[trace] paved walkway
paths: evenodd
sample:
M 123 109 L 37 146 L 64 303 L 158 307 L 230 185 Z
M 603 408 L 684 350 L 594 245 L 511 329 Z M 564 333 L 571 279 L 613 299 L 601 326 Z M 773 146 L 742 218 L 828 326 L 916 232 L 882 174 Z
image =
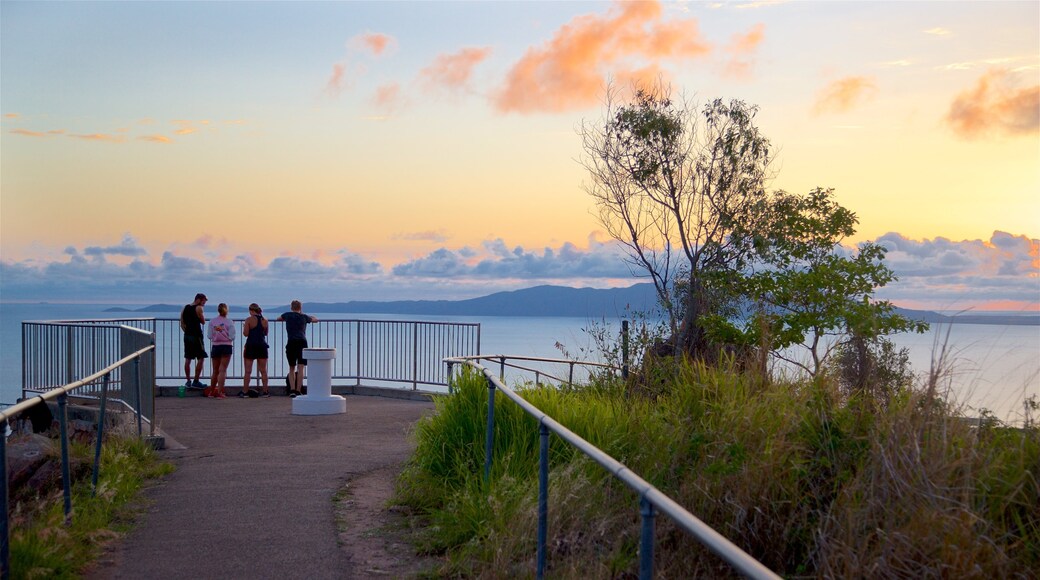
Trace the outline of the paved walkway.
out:
M 178 470 L 144 494 L 151 502 L 133 530 L 106 556 L 89 578 L 252 578 L 302 578 L 315 579 L 356 577 L 352 564 L 338 544 L 332 496 L 353 476 L 405 461 L 413 447 L 410 430 L 416 420 L 433 409 L 431 402 L 364 396 L 347 396 L 347 414 L 323 416 L 292 416 L 290 398 L 276 396 L 269 399 L 215 399 L 162 397 L 156 400 L 157 425 L 171 438 L 162 456 L 176 465 Z

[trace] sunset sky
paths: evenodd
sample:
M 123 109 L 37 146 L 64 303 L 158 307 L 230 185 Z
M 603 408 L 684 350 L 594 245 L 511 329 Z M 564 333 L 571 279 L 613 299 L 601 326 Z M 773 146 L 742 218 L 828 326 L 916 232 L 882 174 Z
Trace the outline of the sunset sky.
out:
M 838 201 L 859 215 L 859 232 L 847 244 L 876 240 L 890 249 L 887 261 L 900 279 L 880 294 L 907 308 L 1040 310 L 1040 2 L 857 3 L 853 2 L 224 2 L 4 2 L 0 5 L 0 301 L 188 302 L 197 290 L 234 305 L 251 301 L 464 298 L 540 284 L 605 287 L 636 283 L 595 217 L 576 128 L 602 116 L 605 82 L 626 87 L 633 79 L 662 78 L 691 100 L 741 99 L 759 106 L 758 125 L 777 151 L 773 189 L 804 193 L 817 186 L 834 187 Z

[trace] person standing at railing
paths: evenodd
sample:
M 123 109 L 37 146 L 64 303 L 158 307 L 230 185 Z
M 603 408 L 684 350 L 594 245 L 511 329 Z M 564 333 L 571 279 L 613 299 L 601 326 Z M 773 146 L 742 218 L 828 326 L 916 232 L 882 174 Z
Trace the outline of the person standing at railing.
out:
M 301 394 L 303 380 L 307 362 L 303 357 L 303 349 L 307 348 L 306 328 L 307 324 L 319 322 L 317 318 L 302 313 L 302 303 L 298 300 L 292 300 L 291 305 L 291 312 L 284 312 L 275 321 L 284 321 L 287 334 L 287 340 L 285 350 L 290 369 L 288 379 L 291 398 Z
M 184 372 L 186 380 L 185 387 L 202 389 L 206 386 L 200 382 L 200 378 L 204 361 L 207 356 L 203 336 L 203 326 L 206 321 L 204 313 L 204 306 L 208 300 L 205 294 L 199 292 L 191 304 L 185 305 L 180 316 L 180 326 L 184 334 Z M 190 370 L 191 360 L 195 360 L 194 382 L 191 379 Z
M 267 342 L 268 328 L 268 321 L 263 317 L 261 307 L 255 303 L 249 305 L 250 316 L 243 324 L 243 334 L 246 338 L 243 355 L 244 359 L 244 373 L 243 392 L 249 392 L 253 365 L 256 360 L 258 376 L 263 388 L 261 396 L 266 398 L 270 396 L 268 381 L 267 363 L 269 354 L 269 347 Z
M 211 364 L 212 368 L 211 385 L 209 393 L 213 398 L 226 399 L 225 384 L 227 370 L 233 351 L 233 343 L 235 331 L 235 326 L 233 321 L 227 318 L 228 310 L 227 304 L 221 302 L 218 306 L 218 316 L 210 320 L 207 329 L 207 334 L 211 342 Z

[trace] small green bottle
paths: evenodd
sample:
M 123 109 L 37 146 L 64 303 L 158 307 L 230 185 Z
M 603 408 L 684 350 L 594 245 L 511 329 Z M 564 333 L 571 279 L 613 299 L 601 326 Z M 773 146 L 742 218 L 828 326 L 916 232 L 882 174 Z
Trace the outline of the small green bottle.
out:
M 186 388 L 183 384 L 179 386 L 178 391 L 178 397 L 182 397 L 181 398 L 185 397 Z

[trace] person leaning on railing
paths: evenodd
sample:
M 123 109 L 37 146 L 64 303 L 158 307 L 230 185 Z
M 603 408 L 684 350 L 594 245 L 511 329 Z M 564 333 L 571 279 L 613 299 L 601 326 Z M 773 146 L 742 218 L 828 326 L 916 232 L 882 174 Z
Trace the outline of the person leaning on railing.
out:
M 312 316 L 302 313 L 302 303 L 298 300 L 292 300 L 291 305 L 291 312 L 284 312 L 275 321 L 284 321 L 287 334 L 287 340 L 285 348 L 287 360 L 290 367 L 288 380 L 291 398 L 301 394 L 302 383 L 307 362 L 303 357 L 303 349 L 307 348 L 306 327 L 307 323 L 315 323 L 319 320 Z
M 215 398 L 222 399 L 226 398 L 225 385 L 227 370 L 233 351 L 233 344 L 235 329 L 234 322 L 227 318 L 228 308 L 227 303 L 219 303 L 218 308 L 218 316 L 210 320 L 207 329 L 207 334 L 211 342 L 211 364 L 212 368 L 211 385 L 206 394 Z
M 269 354 L 269 347 L 267 342 L 268 328 L 268 321 L 263 317 L 261 308 L 256 302 L 249 305 L 250 316 L 243 324 L 243 334 L 246 338 L 243 355 L 244 359 L 244 372 L 243 393 L 249 393 L 254 359 L 256 361 L 258 374 L 263 387 L 261 397 L 270 397 L 268 381 L 267 363 Z
M 202 389 L 206 386 L 200 380 L 204 360 L 207 356 L 203 336 L 203 325 L 206 321 L 204 313 L 204 306 L 208 300 L 205 294 L 199 292 L 192 303 L 184 306 L 180 316 L 180 327 L 184 333 L 184 363 L 185 387 Z M 190 372 L 191 360 L 196 360 L 194 376 L 194 381 L 191 380 Z

